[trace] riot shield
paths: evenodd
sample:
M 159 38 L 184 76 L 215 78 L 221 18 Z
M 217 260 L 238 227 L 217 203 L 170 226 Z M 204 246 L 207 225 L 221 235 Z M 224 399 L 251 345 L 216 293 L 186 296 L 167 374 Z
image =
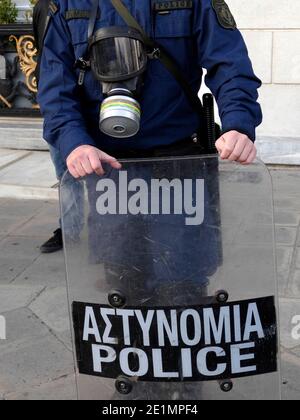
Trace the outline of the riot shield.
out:
M 275 268 L 272 193 L 270 176 L 265 166 L 259 162 L 246 166 L 220 161 L 215 156 L 197 157 L 130 160 L 123 162 L 120 172 L 107 166 L 104 177 L 94 175 L 75 181 L 67 172 L 61 186 L 61 200 L 71 324 L 73 336 L 78 395 L 78 399 L 117 400 L 237 400 L 280 399 L 280 378 L 278 356 L 277 300 Z

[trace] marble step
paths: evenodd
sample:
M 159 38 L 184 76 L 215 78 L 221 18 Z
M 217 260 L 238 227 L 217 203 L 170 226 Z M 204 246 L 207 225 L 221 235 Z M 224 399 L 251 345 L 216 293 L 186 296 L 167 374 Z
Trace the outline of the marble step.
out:
M 42 135 L 43 127 L 43 120 L 38 118 L 6 118 L 0 117 L 0 148 L 5 148 L 25 150 L 48 150 L 47 143 L 43 139 Z
M 33 151 L 4 149 L 0 149 L 0 198 L 38 199 L 45 200 L 58 200 L 58 182 L 55 176 L 54 168 L 48 152 L 42 151 Z

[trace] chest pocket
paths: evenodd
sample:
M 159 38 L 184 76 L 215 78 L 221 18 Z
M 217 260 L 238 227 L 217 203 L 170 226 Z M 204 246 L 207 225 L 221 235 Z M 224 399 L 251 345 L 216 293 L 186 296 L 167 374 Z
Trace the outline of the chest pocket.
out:
M 164 12 L 160 12 L 154 11 L 154 35 L 156 39 L 164 38 L 168 38 L 191 37 L 193 33 L 193 9 L 181 9 L 179 10 L 172 10 Z

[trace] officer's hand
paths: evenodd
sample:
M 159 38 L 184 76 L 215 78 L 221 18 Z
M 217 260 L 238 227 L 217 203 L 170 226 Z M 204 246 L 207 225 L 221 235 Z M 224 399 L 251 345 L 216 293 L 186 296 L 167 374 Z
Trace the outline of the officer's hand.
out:
M 115 169 L 121 169 L 121 165 L 115 158 L 96 148 L 92 146 L 88 145 L 82 145 L 77 148 L 68 156 L 67 161 L 67 166 L 71 174 L 74 178 L 78 178 L 93 174 L 95 172 L 97 175 L 102 176 L 104 175 L 104 171 L 102 166 L 102 162 L 108 163 Z
M 257 150 L 253 142 L 247 136 L 236 131 L 230 131 L 221 136 L 222 137 L 216 141 L 216 147 L 220 155 L 221 159 L 239 162 L 244 165 L 248 165 L 252 163 L 255 159 L 257 155 Z

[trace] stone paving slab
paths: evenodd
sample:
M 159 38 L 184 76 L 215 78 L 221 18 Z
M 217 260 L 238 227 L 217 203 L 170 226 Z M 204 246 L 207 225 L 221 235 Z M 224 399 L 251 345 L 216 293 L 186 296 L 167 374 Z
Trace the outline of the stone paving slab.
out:
M 24 186 L 5 184 L 0 184 L 0 198 L 8 198 L 6 197 L 12 198 L 28 200 L 57 200 L 58 196 L 56 188 L 52 187 L 50 188 L 40 187 L 28 186 L 24 187 Z
M 289 210 L 298 210 L 300 205 L 299 194 L 295 195 L 290 195 L 287 190 L 282 190 L 278 189 L 278 191 L 274 191 L 274 201 L 275 207 L 276 209 Z M 277 187 L 277 184 L 275 182 L 274 187 Z M 274 171 L 272 171 L 273 175 Z
M 43 152 L 33 151 L 31 152 L 27 152 L 26 155 L 19 159 L 17 158 L 20 152 L 12 153 L 12 161 L 8 164 L 2 167 L 2 169 L 0 164 L 0 198 L 12 198 L 35 199 L 57 199 L 57 189 L 54 187 L 57 185 L 57 181 L 52 161 L 51 161 L 49 152 Z M 9 153 L 4 149 L 0 149 L 0 153 Z
M 0 215 L 8 215 L 11 217 L 15 217 L 19 222 L 19 219 L 23 218 L 29 219 L 33 217 L 39 210 L 48 205 L 48 201 L 32 200 L 19 200 L 6 198 L 6 199 L 2 198 L 0 201 Z
M 282 396 L 283 400 L 294 400 L 299 401 L 300 397 L 300 380 L 299 382 L 300 374 L 300 358 L 289 352 L 283 351 L 282 354 L 282 373 L 283 381 L 282 392 Z
M 277 225 L 275 231 L 275 235 L 276 243 L 280 246 L 284 245 L 287 246 L 294 246 L 296 242 L 297 236 L 297 229 L 293 227 Z
M 20 347 L 25 343 L 30 342 L 34 342 L 37 338 L 45 337 L 49 335 L 49 328 L 29 309 L 25 307 L 15 309 L 5 313 L 6 322 L 7 330 L 7 341 L 1 341 L 0 347 L 1 351 L 1 356 L 7 353 L 9 353 L 15 350 L 15 348 Z
M 296 259 L 295 263 L 295 267 L 298 269 L 300 269 L 300 247 L 296 249 L 296 253 L 295 258 Z
M 272 178 L 273 182 L 275 199 L 278 193 L 280 194 L 280 198 L 292 198 L 295 207 L 299 209 L 298 204 L 300 204 L 299 184 L 300 178 L 300 173 L 299 169 L 295 168 L 285 168 L 283 169 L 271 169 Z
M 287 267 L 290 267 L 292 261 L 294 250 L 294 248 L 292 247 L 283 246 L 277 245 L 276 249 L 277 259 L 277 269 L 278 273 L 285 272 L 287 272 Z
M 45 152 L 32 152 L 27 157 L 0 171 L 0 184 L 24 186 L 30 186 L 50 188 L 54 186 L 57 182 L 54 172 L 53 164 L 51 162 L 49 158 L 49 154 Z
M 55 202 L 43 207 L 43 209 L 19 228 L 17 232 L 18 236 L 28 236 L 42 238 L 46 237 L 59 227 L 59 205 L 58 201 Z
M 14 280 L 14 284 L 33 285 L 38 285 L 42 284 L 48 287 L 63 286 L 65 287 L 66 280 L 65 271 L 65 267 L 63 251 L 57 253 L 46 255 L 41 254 L 29 267 L 21 272 Z M 0 267 L 1 265 L 1 259 L 0 261 Z
M 17 259 L 13 256 L 7 257 L 9 256 L 0 256 L 0 265 L 1 269 L 0 276 L 0 285 L 9 284 L 13 282 L 24 272 L 33 264 L 32 258 L 28 258 L 18 257 Z M 19 284 L 25 284 L 25 281 Z
M 0 149 L 0 170 L 4 168 L 4 167 L 13 163 L 29 155 L 30 153 L 31 152 L 24 151 L 20 151 L 5 149 Z
M 13 310 L 21 308 L 26 307 L 39 295 L 44 288 L 42 285 L 38 286 L 4 285 L 0 285 L 0 313 L 4 314 Z
M 41 294 L 39 298 L 32 303 L 29 307 L 32 311 L 51 331 L 60 341 L 64 343 L 67 348 L 72 352 L 72 341 L 71 337 L 69 316 L 66 286 L 66 281 L 62 282 L 63 286 L 57 287 L 47 287 L 45 291 Z
M 289 226 L 298 226 L 300 221 L 300 212 L 299 214 L 292 210 L 280 209 L 276 209 L 275 214 L 274 220 L 276 224 L 280 225 Z
M 23 118 L 13 118 L 9 117 L 7 118 L 1 117 L 0 122 L 0 148 L 9 148 L 31 150 L 48 150 L 48 145 L 43 139 L 43 120 L 40 118 L 26 118 L 26 120 Z
M 299 296 L 300 296 L 300 270 L 296 269 L 293 269 L 289 277 L 289 280 L 286 291 L 286 296 L 290 297 Z M 299 310 L 299 314 L 300 316 L 300 312 Z
M 277 248 L 276 252 L 277 256 L 277 275 L 279 290 L 279 295 L 281 296 L 285 296 L 288 286 L 290 275 L 290 271 L 289 267 L 290 267 L 292 262 L 294 249 L 293 247 L 285 247 L 278 245 Z
M 50 334 L 34 340 L 29 340 L 25 341 L 18 346 L 14 346 L 9 352 L 5 352 L 1 355 L 0 374 L 0 388 L 3 394 L 11 392 L 22 391 L 27 386 L 38 386 L 45 382 L 46 377 L 49 381 L 56 379 L 64 375 L 71 375 L 74 371 L 72 353 L 55 337 Z
M 22 221 L 20 220 L 16 221 L 16 219 L 15 218 L 5 214 L 1 214 L 0 217 L 0 231 L 3 236 L 6 236 L 11 232 L 15 230 L 20 226 L 22 225 Z M 23 223 L 27 220 L 26 219 L 22 219 L 24 220 Z
M 3 235 L 11 234 L 15 231 L 17 233 L 19 228 L 20 228 L 33 217 L 32 214 L 30 216 L 25 214 L 23 215 L 19 215 L 11 214 L 4 209 L 0 209 L 0 234 Z
M 68 376 L 64 376 L 56 380 L 44 383 L 38 386 L 34 387 L 24 387 L 22 391 L 18 392 L 5 394 L 5 400 L 29 400 L 54 401 L 76 400 L 76 392 L 75 375 L 70 375 Z
M 66 287 L 49 287 L 41 294 L 39 298 L 32 303 L 29 307 L 36 316 L 46 324 L 53 332 L 58 333 L 63 333 L 69 330 L 70 326 L 69 321 L 68 305 L 67 298 Z
M 261 159 L 267 164 L 292 165 L 300 165 L 300 147 L 298 138 L 286 138 L 271 136 L 273 137 L 259 136 L 257 140 L 256 145 L 258 149 L 258 154 Z
M 298 341 L 292 336 L 293 324 L 292 322 L 295 315 L 300 315 L 300 297 L 296 298 L 280 298 L 280 320 L 281 328 L 280 326 L 281 339 L 281 343 L 284 348 L 289 350 L 297 348 L 300 344 L 300 337 Z
M 292 354 L 299 358 L 299 362 L 300 360 L 300 339 L 299 337 L 298 343 L 299 345 L 297 347 L 290 350 L 290 354 Z M 297 330 L 300 332 L 300 329 Z
M 0 246 L 1 255 L 9 257 L 10 256 L 14 256 L 15 258 L 22 257 L 26 257 L 34 259 L 40 254 L 39 247 L 39 238 L 32 237 L 26 236 L 28 237 L 22 236 L 7 236 L 2 242 Z

